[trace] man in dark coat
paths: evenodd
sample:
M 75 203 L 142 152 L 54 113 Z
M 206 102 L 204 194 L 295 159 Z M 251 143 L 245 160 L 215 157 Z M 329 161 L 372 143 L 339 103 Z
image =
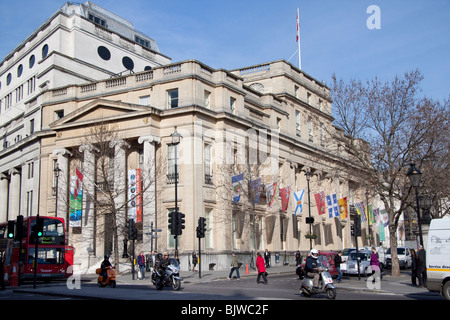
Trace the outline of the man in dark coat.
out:
M 419 286 L 420 287 L 424 286 L 424 282 L 426 281 L 426 252 L 423 247 L 424 246 L 420 245 L 418 251 L 417 273 L 417 277 L 419 281 L 418 287 Z

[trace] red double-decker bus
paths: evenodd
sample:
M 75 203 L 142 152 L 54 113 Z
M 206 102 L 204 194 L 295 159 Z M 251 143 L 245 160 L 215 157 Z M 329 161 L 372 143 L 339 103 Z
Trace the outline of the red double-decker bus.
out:
M 55 217 L 39 217 L 43 219 L 43 235 L 40 237 L 33 237 L 32 232 L 33 228 L 36 224 L 36 216 L 23 218 L 22 230 L 21 234 L 22 238 L 19 239 L 20 229 L 19 224 L 15 221 L 15 234 L 13 239 L 9 239 L 7 234 L 8 230 L 8 223 L 4 223 L 0 224 L 0 253 L 3 264 L 2 277 L 10 282 L 16 277 L 23 281 L 34 279 L 35 270 L 34 269 L 36 240 L 38 243 L 38 248 L 36 278 L 40 280 L 48 280 L 64 278 L 68 276 L 67 269 L 69 265 L 68 261 L 72 260 L 73 248 L 65 246 L 65 232 L 64 219 Z M 66 255 L 66 250 L 70 253 Z

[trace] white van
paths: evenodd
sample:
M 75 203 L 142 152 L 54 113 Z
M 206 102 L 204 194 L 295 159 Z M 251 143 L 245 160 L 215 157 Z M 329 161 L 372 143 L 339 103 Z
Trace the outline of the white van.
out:
M 446 218 L 442 219 L 432 219 L 429 230 L 426 252 L 427 278 L 427 290 L 439 292 L 448 300 L 450 300 L 450 218 Z

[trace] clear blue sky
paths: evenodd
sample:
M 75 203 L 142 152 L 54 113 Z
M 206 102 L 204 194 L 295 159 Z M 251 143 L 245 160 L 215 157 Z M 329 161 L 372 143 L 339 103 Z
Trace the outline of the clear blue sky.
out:
M 172 58 L 174 62 L 190 59 L 196 59 L 214 68 L 234 69 L 281 59 L 288 60 L 297 49 L 296 36 L 296 9 L 300 9 L 302 69 L 315 78 L 330 83 L 332 73 L 345 79 L 354 78 L 364 80 L 377 76 L 382 79 L 389 79 L 418 68 L 425 78 L 422 83 L 423 95 L 441 100 L 450 96 L 450 0 L 323 0 L 319 1 L 293 0 L 189 0 L 93 0 L 92 2 L 132 22 L 136 29 L 155 39 L 162 53 Z M 61 0 L 0 0 L 0 61 L 52 14 L 66 2 Z M 381 15 L 381 30 L 368 30 L 366 22 L 371 15 L 366 12 L 369 5 L 378 5 Z M 298 56 L 294 55 L 290 62 L 298 67 Z

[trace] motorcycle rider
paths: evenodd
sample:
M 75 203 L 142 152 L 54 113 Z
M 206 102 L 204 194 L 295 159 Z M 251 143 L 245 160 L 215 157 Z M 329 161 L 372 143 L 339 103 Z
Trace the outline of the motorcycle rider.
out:
M 309 256 L 307 257 L 306 261 L 305 270 L 308 277 L 313 278 L 313 289 L 319 289 L 319 282 L 320 276 L 319 269 L 318 254 L 318 250 L 316 249 L 312 249 Z
M 107 278 L 107 271 L 108 267 L 111 267 L 111 264 L 109 260 L 109 255 L 105 255 L 104 258 L 103 263 L 102 261 L 101 266 L 102 282 L 105 282 Z
M 159 271 L 159 273 L 165 276 L 165 271 L 166 267 L 170 264 L 169 255 L 167 252 L 164 252 L 163 256 L 161 258 L 161 254 L 158 254 L 158 260 L 157 260 L 155 268 Z

